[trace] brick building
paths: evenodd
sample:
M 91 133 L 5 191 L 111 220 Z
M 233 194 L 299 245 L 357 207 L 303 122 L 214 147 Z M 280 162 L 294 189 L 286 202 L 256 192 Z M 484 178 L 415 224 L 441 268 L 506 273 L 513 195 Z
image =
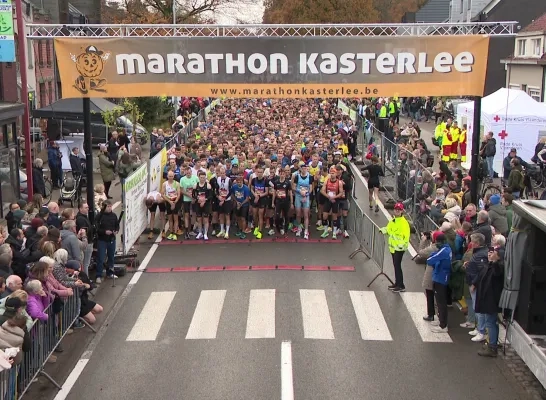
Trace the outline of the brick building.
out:
M 55 66 L 54 45 L 53 40 L 32 40 L 35 64 L 34 71 L 36 86 L 36 95 L 35 104 L 36 108 L 41 108 L 49 105 L 58 99 L 58 88 L 56 76 Z M 33 19 L 35 24 L 46 24 L 53 23 L 49 15 L 38 9 L 34 8 Z

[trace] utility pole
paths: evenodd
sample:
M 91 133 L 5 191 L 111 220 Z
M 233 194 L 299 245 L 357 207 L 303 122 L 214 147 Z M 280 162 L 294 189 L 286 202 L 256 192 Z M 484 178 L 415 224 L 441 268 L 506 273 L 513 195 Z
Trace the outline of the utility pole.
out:
M 172 7 L 173 20 L 173 24 L 176 24 L 177 23 L 176 16 L 176 0 L 173 0 Z
M 25 143 L 25 158 L 27 181 L 27 198 L 29 202 L 33 198 L 32 158 L 31 150 L 30 119 L 28 93 L 27 67 L 26 50 L 26 36 L 25 23 L 23 17 L 23 0 L 15 0 L 17 25 L 17 44 L 18 52 L 17 56 L 19 60 L 19 68 L 21 80 L 21 100 L 24 106 L 24 111 L 22 123 L 22 130 Z

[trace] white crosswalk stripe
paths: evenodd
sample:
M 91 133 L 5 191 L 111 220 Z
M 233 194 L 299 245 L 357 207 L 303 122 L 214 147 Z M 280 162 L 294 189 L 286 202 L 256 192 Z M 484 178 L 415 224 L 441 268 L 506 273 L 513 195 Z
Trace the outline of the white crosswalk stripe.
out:
M 400 294 L 419 334 L 424 342 L 436 342 L 451 343 L 452 341 L 448 333 L 433 333 L 430 328 L 430 324 L 422 319 L 425 313 L 426 307 L 426 299 L 424 293 L 414 292 L 404 292 Z
M 324 290 L 312 290 L 300 289 L 300 296 L 303 320 L 304 336 L 307 339 L 335 339 L 326 297 Z
M 374 292 L 370 291 L 351 291 L 349 292 L 360 330 L 362 339 L 365 340 L 391 341 L 392 337 Z
M 314 289 L 299 289 L 299 298 L 301 313 L 301 327 L 304 339 L 325 340 L 335 340 L 337 328 L 341 337 L 345 337 L 348 325 L 364 341 L 394 341 L 384 311 L 391 312 L 391 307 L 380 302 L 374 291 L 348 291 L 333 295 L 327 291 Z M 186 312 L 193 310 L 193 315 L 187 329 L 185 339 L 216 339 L 220 328 L 221 338 L 225 337 L 227 332 L 232 335 L 236 332 L 242 336 L 242 330 L 238 325 L 244 324 L 242 316 L 237 318 L 237 326 L 233 322 L 234 315 L 246 313 L 246 324 L 245 339 L 275 339 L 277 335 L 277 312 L 281 324 L 286 322 L 282 309 L 278 309 L 276 289 L 254 289 L 247 292 L 248 297 L 230 296 L 226 302 L 227 290 L 202 290 L 196 304 L 186 304 Z M 171 306 L 177 292 L 151 292 L 138 318 L 127 337 L 127 342 L 155 341 L 160 334 L 162 325 L 168 321 L 168 314 L 180 311 Z M 432 333 L 430 324 L 421 319 L 426 310 L 426 300 L 423 292 L 406 292 L 400 294 L 415 330 L 411 327 L 403 333 L 406 337 L 412 329 L 423 342 L 453 343 L 449 333 Z M 235 309 L 231 301 L 236 297 L 246 302 L 248 309 L 240 302 Z M 225 301 L 228 306 L 222 318 Z M 337 312 L 341 312 L 342 320 Z M 298 338 L 282 338 L 294 340 Z M 352 307 L 349 313 L 348 307 Z
M 245 338 L 249 339 L 254 338 L 275 338 L 275 289 L 268 289 L 264 290 L 250 290 L 249 304 L 246 333 Z
M 202 290 L 187 334 L 185 339 L 215 339 L 216 337 L 218 327 L 226 293 L 226 290 Z
M 126 340 L 127 341 L 153 341 L 156 339 L 162 325 L 172 302 L 175 296 L 176 292 L 171 291 L 169 292 L 152 292 L 149 297 L 136 322 Z

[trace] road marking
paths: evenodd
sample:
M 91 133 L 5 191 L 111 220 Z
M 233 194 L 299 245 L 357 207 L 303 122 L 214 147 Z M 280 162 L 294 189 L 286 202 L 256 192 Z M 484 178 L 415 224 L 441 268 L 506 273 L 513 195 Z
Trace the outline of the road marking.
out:
M 149 250 L 145 258 L 141 264 L 138 272 L 136 272 L 131 280 L 116 302 L 104 321 L 102 325 L 91 341 L 64 383 L 63 382 L 62 388 L 57 394 L 54 400 L 66 400 L 70 392 L 85 368 L 94 351 L 106 333 L 110 325 L 113 321 L 130 293 L 142 274 L 142 271 L 146 270 L 148 264 L 158 247 L 158 243 L 162 240 L 161 235 L 158 235 L 154 245 Z
M 71 372 L 62 386 L 61 390 L 58 392 L 54 399 L 55 400 L 62 400 L 66 399 L 76 382 L 86 366 L 90 359 L 80 359 L 74 368 Z
M 275 338 L 275 289 L 264 289 L 262 290 L 250 290 L 249 304 L 245 339 Z
M 283 341 L 281 345 L 281 400 L 294 400 L 293 377 L 292 358 L 291 341 Z
M 304 337 L 310 339 L 335 339 L 326 298 L 324 290 L 312 290 L 300 289 L 300 298 L 302 310 Z
M 171 291 L 169 292 L 152 292 L 149 297 L 136 322 L 126 340 L 127 341 L 152 341 L 156 340 L 162 325 L 172 302 L 177 292 Z
M 365 340 L 392 341 L 392 337 L 383 315 L 375 294 L 373 291 L 349 291 L 351 299 L 360 330 L 362 339 Z
M 217 331 L 226 293 L 226 290 L 202 290 L 186 337 L 186 339 L 215 339 L 216 337 Z
M 353 175 L 358 177 L 363 185 L 368 191 L 368 187 L 366 179 L 363 177 L 361 172 L 360 171 L 353 163 L 349 163 L 353 173 Z M 376 202 L 382 212 L 386 218 L 388 220 L 392 219 L 392 217 L 388 210 L 387 210 L 379 199 L 377 199 Z M 413 259 L 417 254 L 416 250 L 415 250 L 411 244 L 409 244 L 408 251 Z M 364 209 L 363 212 L 365 212 Z
M 436 342 L 451 343 L 452 341 L 448 333 L 435 333 L 431 332 L 431 325 L 425 321 L 422 318 L 426 311 L 426 298 L 423 292 L 404 292 L 400 294 L 417 329 L 421 337 L 424 342 Z
M 121 201 L 117 201 L 117 202 L 113 204 L 112 209 L 113 210 L 114 210 L 122 204 L 122 202 Z

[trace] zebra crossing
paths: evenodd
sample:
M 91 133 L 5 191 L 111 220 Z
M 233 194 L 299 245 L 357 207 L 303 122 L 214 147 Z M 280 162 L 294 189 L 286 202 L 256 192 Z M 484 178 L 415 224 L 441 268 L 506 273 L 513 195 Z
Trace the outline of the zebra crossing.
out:
M 355 319 L 361 339 L 365 341 L 394 341 L 377 296 L 373 291 L 355 291 L 349 290 L 336 296 L 347 296 L 352 309 L 348 315 Z M 336 334 L 328 299 L 328 291 L 316 289 L 299 289 L 299 305 L 304 339 L 317 340 L 336 340 Z M 193 313 L 185 336 L 185 340 L 195 340 L 216 339 L 219 327 L 223 324 L 229 324 L 229 320 L 223 320 L 222 315 L 226 301 L 227 290 L 201 290 L 196 304 L 187 306 L 193 307 Z M 277 293 L 275 289 L 253 289 L 248 292 L 247 308 L 240 311 L 246 313 L 245 339 L 276 339 L 276 314 L 282 311 L 277 309 Z M 170 307 L 176 296 L 176 291 L 151 292 L 126 340 L 130 342 L 143 342 L 156 340 L 169 313 L 177 313 Z M 422 292 L 406 292 L 400 294 L 407 311 L 420 337 L 423 342 L 451 343 L 452 339 L 448 333 L 437 334 L 430 331 L 430 325 L 421 318 L 426 307 L 426 300 Z

